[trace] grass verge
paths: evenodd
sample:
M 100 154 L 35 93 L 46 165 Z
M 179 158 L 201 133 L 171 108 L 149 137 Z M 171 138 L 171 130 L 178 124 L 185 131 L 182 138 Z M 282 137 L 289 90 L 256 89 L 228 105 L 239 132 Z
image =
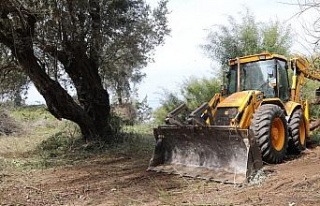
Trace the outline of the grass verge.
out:
M 23 129 L 22 133 L 14 136 L 12 135 L 0 137 L 0 171 L 15 169 L 22 171 L 33 169 L 41 169 L 66 165 L 75 164 L 97 155 L 106 155 L 115 156 L 119 155 L 136 156 L 141 156 L 150 155 L 153 149 L 154 139 L 152 136 L 152 125 L 147 124 L 132 126 L 125 126 L 114 137 L 116 141 L 112 144 L 108 144 L 102 141 L 86 143 L 81 137 L 79 129 L 76 125 L 68 121 L 59 121 L 53 118 L 43 106 L 34 106 L 36 107 L 16 108 L 10 109 L 10 116 L 22 125 Z
M 112 144 L 108 144 L 102 141 L 98 141 L 87 143 L 82 139 L 79 133 L 71 133 L 67 131 L 63 131 L 57 132 L 41 142 L 37 146 L 25 163 L 18 165 L 24 168 L 34 169 L 39 168 L 47 168 L 61 166 L 65 165 L 76 164 L 94 156 L 100 155 L 115 156 L 138 156 L 145 157 L 146 155 L 151 156 L 153 149 L 154 140 L 151 133 L 151 129 L 149 125 L 138 125 L 140 126 L 126 127 L 119 133 L 115 137 L 116 141 Z

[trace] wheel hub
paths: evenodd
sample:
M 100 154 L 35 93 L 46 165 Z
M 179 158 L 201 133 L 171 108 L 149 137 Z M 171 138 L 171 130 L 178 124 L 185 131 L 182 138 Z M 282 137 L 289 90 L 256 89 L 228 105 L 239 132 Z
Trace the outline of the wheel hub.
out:
M 275 149 L 278 151 L 281 151 L 283 148 L 285 140 L 285 134 L 284 127 L 283 123 L 280 118 L 275 118 L 272 123 L 271 132 L 271 141 L 274 148 Z

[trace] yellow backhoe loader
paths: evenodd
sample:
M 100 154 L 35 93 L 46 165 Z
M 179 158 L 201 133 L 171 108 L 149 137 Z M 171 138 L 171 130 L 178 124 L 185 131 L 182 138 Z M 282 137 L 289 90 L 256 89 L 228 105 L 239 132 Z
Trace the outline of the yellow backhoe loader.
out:
M 186 116 L 182 115 L 186 109 L 186 105 L 182 104 L 167 115 L 165 120 L 166 124 L 154 129 L 154 134 L 156 141 L 154 153 L 148 168 L 150 170 L 201 178 L 228 183 L 241 183 L 247 181 L 255 172 L 261 168 L 264 162 L 272 164 L 281 163 L 288 151 L 298 153 L 305 149 L 310 130 L 309 119 L 309 102 L 303 99 L 302 90 L 305 78 L 320 80 L 320 75 L 309 68 L 309 64 L 304 58 L 298 57 L 288 59 L 282 55 L 264 53 L 229 59 L 229 70 L 226 76 L 228 81 L 219 94 L 215 94 L 208 103 L 204 103 L 198 108 Z M 288 80 L 291 75 L 291 81 Z

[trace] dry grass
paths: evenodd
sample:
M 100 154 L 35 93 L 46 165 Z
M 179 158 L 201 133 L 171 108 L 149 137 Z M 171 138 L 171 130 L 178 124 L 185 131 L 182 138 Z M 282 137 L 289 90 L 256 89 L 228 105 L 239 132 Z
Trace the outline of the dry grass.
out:
M 1 169 L 4 165 L 17 168 L 21 170 L 30 169 L 54 167 L 63 165 L 74 164 L 75 162 L 84 161 L 88 158 L 92 157 L 96 155 L 103 154 L 115 156 L 123 154 L 139 156 L 145 156 L 152 152 L 154 140 L 151 134 L 152 131 L 149 125 L 127 126 L 122 129 L 122 132 L 117 135 L 118 142 L 112 145 L 108 145 L 102 142 L 93 142 L 89 144 L 85 143 L 81 137 L 79 129 L 74 123 L 65 120 L 60 121 L 53 118 L 44 107 L 27 107 L 25 108 L 11 109 L 10 116 L 13 119 L 20 125 L 22 132 L 7 136 L 0 137 L 0 157 L 2 157 L 2 164 Z
M 7 111 L 0 109 L 0 136 L 3 136 L 17 134 L 19 132 L 21 132 L 21 128 L 17 122 L 13 120 L 13 118 L 12 117 L 8 115 Z
M 23 108 L 13 109 L 7 110 L 8 116 L 13 119 L 15 123 L 19 125 L 20 132 L 17 132 L 10 135 L 0 136 L 0 167 L 2 170 L 15 168 L 25 170 L 27 165 L 29 169 L 30 165 L 37 165 L 41 164 L 42 157 L 37 154 L 37 149 L 41 143 L 49 138 L 56 133 L 62 131 L 67 134 L 66 136 L 71 134 L 75 129 L 74 125 L 67 121 L 59 121 L 55 119 L 48 113 L 44 107 L 33 107 L 29 108 Z

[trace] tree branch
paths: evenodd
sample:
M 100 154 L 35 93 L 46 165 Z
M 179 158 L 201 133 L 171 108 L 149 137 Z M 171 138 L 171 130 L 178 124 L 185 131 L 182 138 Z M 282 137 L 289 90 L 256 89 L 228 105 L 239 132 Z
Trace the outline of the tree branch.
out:
M 90 48 L 90 59 L 92 63 L 96 69 L 100 66 L 99 65 L 95 65 L 99 63 L 100 60 L 99 55 L 99 54 L 101 50 L 101 28 L 102 22 L 101 24 L 100 8 L 99 1 L 97 0 L 90 0 L 89 3 L 90 8 L 89 12 L 92 20 L 91 29 L 92 27 L 92 33 L 91 40 L 92 44 Z

